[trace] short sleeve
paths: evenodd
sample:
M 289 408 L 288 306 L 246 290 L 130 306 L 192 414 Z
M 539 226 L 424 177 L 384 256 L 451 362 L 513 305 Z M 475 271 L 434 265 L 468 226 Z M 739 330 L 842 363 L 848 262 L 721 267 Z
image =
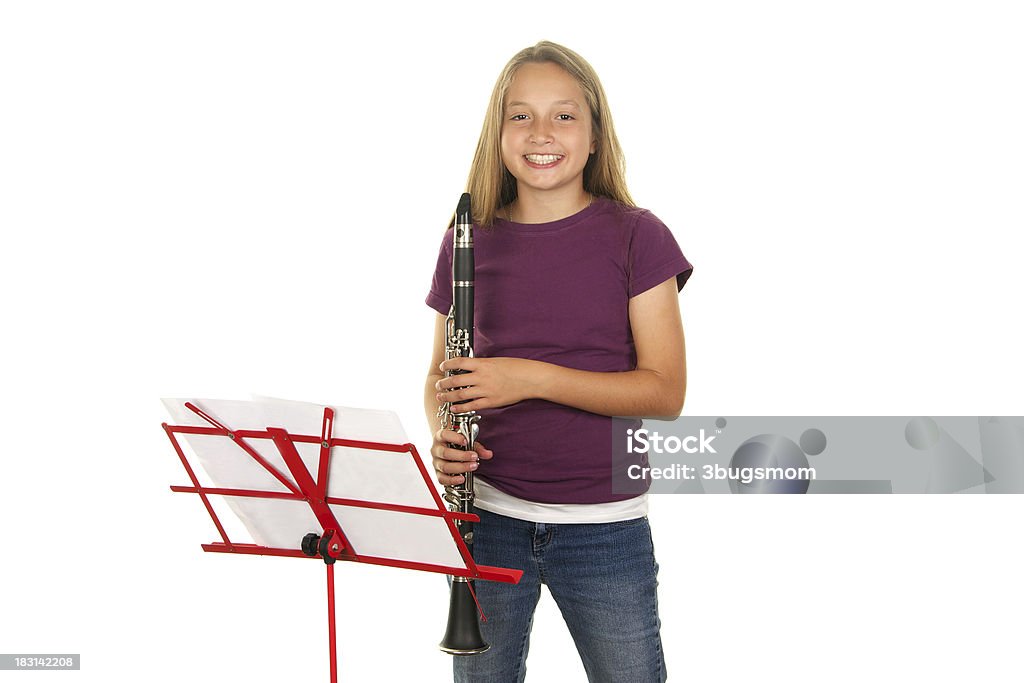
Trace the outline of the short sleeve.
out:
M 431 284 L 425 303 L 441 315 L 449 315 L 452 303 L 452 283 L 451 279 L 452 271 L 452 259 L 451 248 L 453 236 L 453 229 L 449 228 L 445 234 L 440 247 L 437 261 Z
M 683 254 L 675 238 L 667 226 L 649 211 L 643 211 L 638 217 L 631 234 L 628 259 L 629 275 L 629 297 L 631 298 L 663 282 L 672 276 L 676 277 L 678 290 L 681 290 L 692 272 L 692 266 Z

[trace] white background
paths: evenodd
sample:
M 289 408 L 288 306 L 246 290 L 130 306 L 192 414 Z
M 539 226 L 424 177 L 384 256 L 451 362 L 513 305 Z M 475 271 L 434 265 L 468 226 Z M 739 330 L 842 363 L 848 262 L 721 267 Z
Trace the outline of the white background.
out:
M 1021 414 L 1020 240 L 1024 108 L 1020 11 L 1014 2 L 785 2 L 682 3 L 670 14 L 651 3 L 479 3 L 59 2 L 5 3 L 0 10 L 0 262 L 4 331 L 0 508 L 0 653 L 82 653 L 82 672 L 32 675 L 63 680 L 218 680 L 327 679 L 323 566 L 313 562 L 203 554 L 216 532 L 197 499 L 167 490 L 187 479 L 162 431 L 161 396 L 244 398 L 251 393 L 397 411 L 421 451 L 430 443 L 420 400 L 434 313 L 423 304 L 442 232 L 462 190 L 494 78 L 512 53 L 543 38 L 560 42 L 583 54 L 601 75 L 627 157 L 631 192 L 670 226 L 696 270 L 680 299 L 688 345 L 688 415 L 946 415 Z M 1019 496 L 935 496 L 764 498 L 678 496 L 652 500 L 665 648 L 672 680 L 731 681 L 784 672 L 789 680 L 1017 680 L 1021 581 Z M 436 650 L 448 608 L 441 576 L 346 564 L 338 570 L 341 681 L 444 681 L 451 662 Z M 534 681 L 584 681 L 579 658 L 547 594 L 534 630 L 529 670 Z

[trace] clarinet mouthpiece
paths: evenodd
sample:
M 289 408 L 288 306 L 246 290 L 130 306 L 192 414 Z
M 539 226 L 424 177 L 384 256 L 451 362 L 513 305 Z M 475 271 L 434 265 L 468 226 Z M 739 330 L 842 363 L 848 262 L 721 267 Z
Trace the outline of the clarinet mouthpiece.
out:
M 461 219 L 471 213 L 471 197 L 469 193 L 463 193 L 458 204 L 456 214 L 457 220 L 463 222 Z

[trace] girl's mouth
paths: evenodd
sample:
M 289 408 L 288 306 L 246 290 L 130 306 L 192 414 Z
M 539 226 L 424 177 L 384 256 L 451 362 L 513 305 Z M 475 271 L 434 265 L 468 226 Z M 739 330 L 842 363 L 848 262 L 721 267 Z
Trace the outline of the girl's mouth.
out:
M 549 154 L 528 154 L 523 156 L 529 166 L 535 168 L 545 168 L 550 167 L 558 163 L 565 155 Z

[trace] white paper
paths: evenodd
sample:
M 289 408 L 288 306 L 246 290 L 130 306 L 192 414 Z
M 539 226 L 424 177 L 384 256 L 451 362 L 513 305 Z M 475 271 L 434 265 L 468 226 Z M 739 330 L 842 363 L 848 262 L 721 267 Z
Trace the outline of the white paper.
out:
M 446 522 L 439 517 L 345 505 L 330 506 L 356 554 L 459 568 L 466 568 Z M 328 497 L 436 509 L 429 483 L 425 482 L 413 454 L 335 446 L 331 450 L 328 484 Z M 231 431 L 280 428 L 292 435 L 322 436 L 324 405 L 260 397 L 250 401 L 207 399 L 162 399 L 176 426 L 211 427 L 209 423 L 184 406 L 188 401 Z M 298 549 L 307 532 L 324 533 L 307 503 L 299 501 L 224 496 L 225 500 L 257 544 L 269 547 Z M 187 442 L 215 487 L 287 493 L 287 488 L 231 439 L 223 436 L 177 434 Z M 331 437 L 399 445 L 407 443 L 406 434 L 395 412 L 344 407 L 336 407 Z M 272 439 L 245 438 L 246 443 L 294 485 L 294 480 Z M 317 480 L 320 457 L 320 444 L 293 443 L 312 479 Z

